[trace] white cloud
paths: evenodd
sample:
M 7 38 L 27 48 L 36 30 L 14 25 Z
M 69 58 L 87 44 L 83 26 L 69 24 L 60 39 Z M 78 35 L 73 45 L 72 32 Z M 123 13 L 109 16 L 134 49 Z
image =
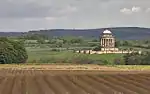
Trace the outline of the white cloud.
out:
M 124 8 L 119 11 L 126 14 L 131 14 L 132 12 L 132 10 L 127 8 Z
M 141 7 L 137 7 L 133 6 L 130 10 L 130 8 L 124 8 L 119 11 L 126 14 L 128 14 L 137 13 L 142 11 Z
M 149 21 L 150 22 L 149 16 L 150 8 L 148 8 L 150 5 L 150 0 L 0 0 L 0 30 L 11 30 L 28 31 L 28 29 L 49 28 L 49 29 L 54 28 L 98 28 L 112 26 L 141 26 L 150 27 Z M 121 13 L 126 14 L 131 16 L 122 15 L 123 14 Z M 131 14 L 135 14 L 136 15 L 131 15 Z
M 131 12 L 140 12 L 142 10 L 141 7 L 137 7 L 133 6 L 131 10 L 133 11 Z

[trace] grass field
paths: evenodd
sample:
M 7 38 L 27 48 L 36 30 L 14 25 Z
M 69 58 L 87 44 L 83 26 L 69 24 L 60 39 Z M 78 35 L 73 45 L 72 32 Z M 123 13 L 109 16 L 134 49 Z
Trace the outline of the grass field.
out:
M 75 58 L 79 58 L 93 60 L 97 61 L 100 60 L 107 60 L 110 64 L 113 63 L 114 59 L 117 58 L 122 58 L 123 55 L 121 54 L 102 54 L 104 55 L 95 54 L 89 55 L 91 54 L 85 54 L 73 53 L 73 51 L 63 51 L 59 52 L 53 51 L 47 49 L 43 50 L 45 49 L 27 49 L 29 58 L 28 57 L 28 61 L 29 63 L 34 61 L 35 60 L 39 61 L 40 59 L 45 60 L 49 60 L 48 64 L 49 63 L 53 63 L 53 60 L 51 59 L 55 59 L 54 58 L 58 60 L 58 61 L 63 59 L 66 60 L 70 60 Z M 71 61 L 70 63 L 72 63 Z

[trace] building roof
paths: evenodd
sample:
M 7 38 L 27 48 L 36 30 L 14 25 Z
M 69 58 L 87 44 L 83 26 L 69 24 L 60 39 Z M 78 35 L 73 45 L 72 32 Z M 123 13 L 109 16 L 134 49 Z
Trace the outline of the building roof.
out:
M 112 32 L 108 30 L 103 31 L 104 34 L 111 34 Z

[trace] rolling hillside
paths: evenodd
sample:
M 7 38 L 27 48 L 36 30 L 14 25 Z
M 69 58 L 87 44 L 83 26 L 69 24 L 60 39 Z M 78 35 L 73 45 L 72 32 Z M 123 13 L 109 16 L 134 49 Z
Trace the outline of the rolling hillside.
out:
M 10 32 L 4 33 L 5 32 L 0 32 L 0 36 L 19 36 L 27 34 L 42 34 L 50 36 L 77 36 L 90 37 L 94 37 L 98 38 L 105 28 L 101 28 L 99 29 L 81 29 L 83 30 L 77 29 L 58 29 L 44 30 L 34 31 L 30 31 L 26 33 L 15 32 L 13 33 L 14 32 L 8 33 Z M 112 31 L 115 36 L 119 39 L 126 39 L 124 40 L 133 39 L 137 40 L 141 39 L 150 38 L 150 28 L 146 28 L 132 27 L 118 27 L 114 28 L 106 28 Z

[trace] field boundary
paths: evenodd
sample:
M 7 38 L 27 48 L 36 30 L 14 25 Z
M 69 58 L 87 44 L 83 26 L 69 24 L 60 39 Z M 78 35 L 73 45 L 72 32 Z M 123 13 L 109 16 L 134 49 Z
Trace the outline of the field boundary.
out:
M 140 66 L 136 65 L 137 66 L 133 65 L 132 66 L 130 65 L 118 65 L 120 66 L 116 65 L 112 66 L 100 65 L 88 64 L 78 65 L 72 64 L 74 65 L 70 64 L 66 64 L 62 65 L 52 64 L 42 65 L 44 64 L 40 65 L 33 65 L 19 64 L 21 65 L 14 64 L 10 65 L 12 64 L 7 64 L 5 65 L 0 65 L 0 69 L 6 69 L 21 70 L 86 70 L 95 71 L 93 70 L 102 71 L 150 71 L 150 66 L 144 66 L 138 65 Z

